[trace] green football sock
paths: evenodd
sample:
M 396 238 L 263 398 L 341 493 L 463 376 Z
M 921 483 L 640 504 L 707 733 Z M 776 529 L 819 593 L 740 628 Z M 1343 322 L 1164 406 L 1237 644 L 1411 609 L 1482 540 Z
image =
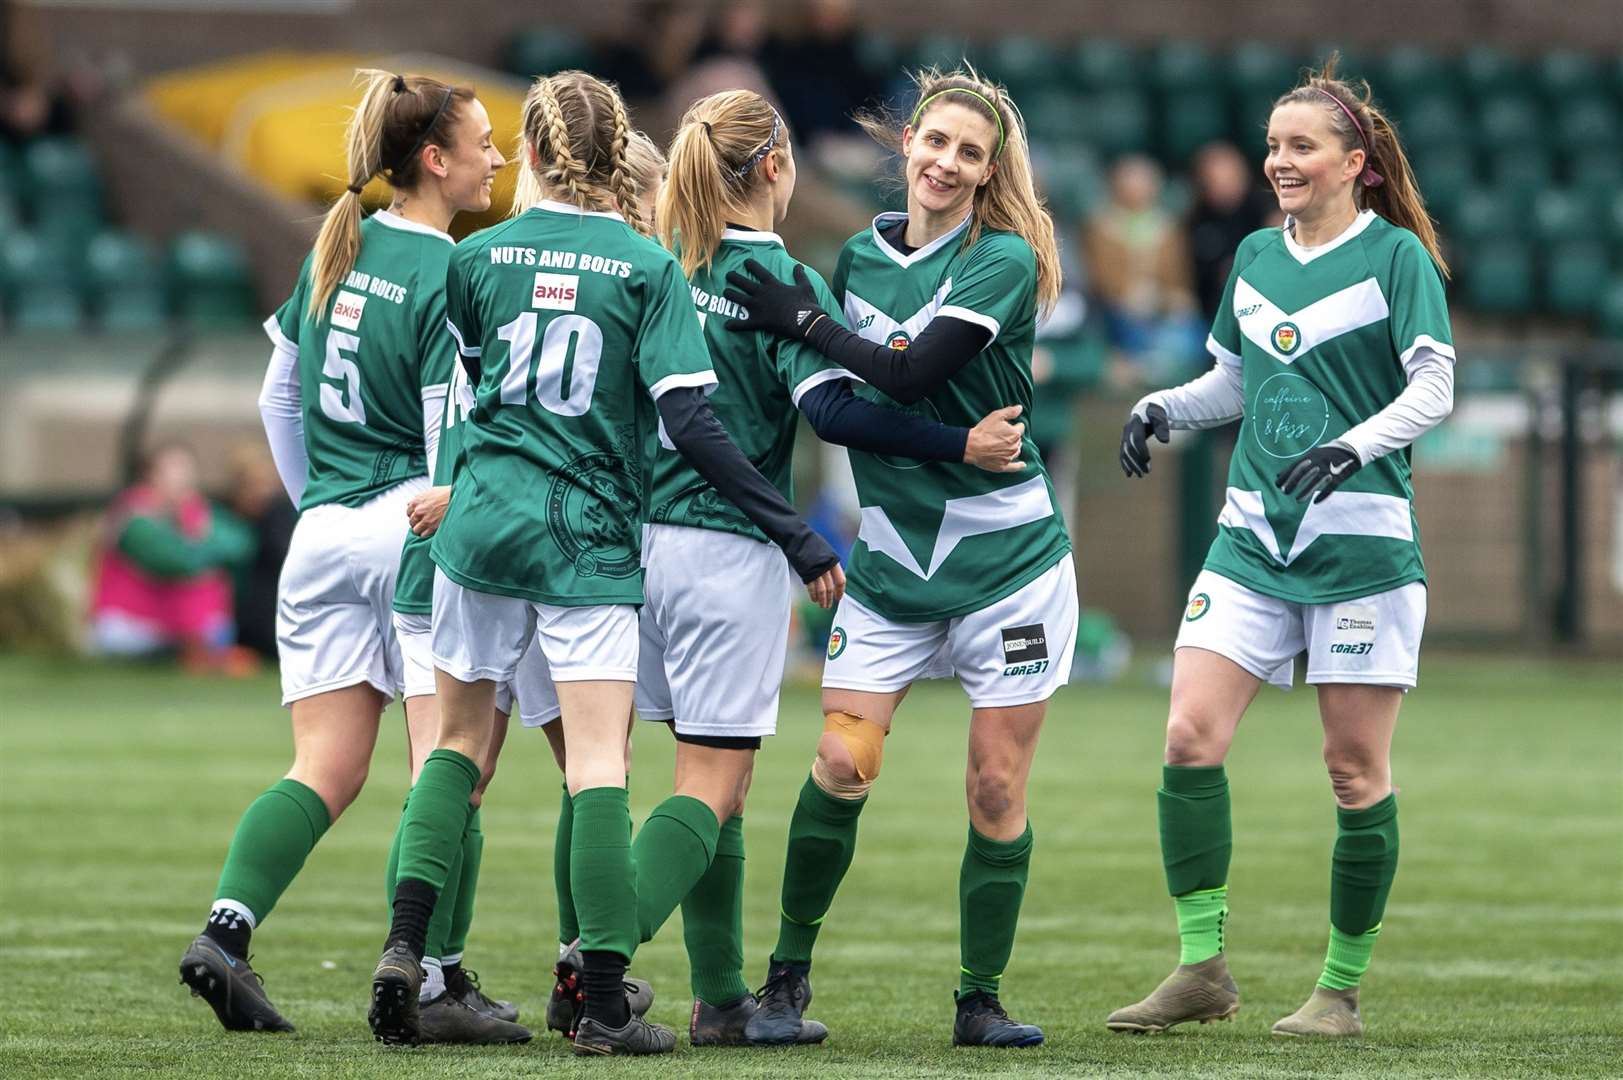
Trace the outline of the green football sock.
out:
M 809 776 L 802 788 L 790 824 L 782 890 L 780 936 L 771 958 L 777 961 L 809 963 L 819 929 L 854 855 L 859 817 L 867 799 L 842 800 L 825 793 Z
M 960 913 L 960 997 L 979 991 L 995 996 L 1012 951 L 1018 918 L 1027 881 L 1034 836 L 1029 823 L 1021 836 L 1011 841 L 1000 841 L 985 837 L 970 827 L 959 879 Z
M 469 799 L 482 774 L 479 766 L 461 753 L 441 748 L 431 752 L 410 794 L 402 826 L 401 851 L 397 871 L 397 901 L 399 884 L 408 881 L 420 882 L 439 892 L 445 890 L 453 861 L 459 853 L 470 810 Z
M 1347 989 L 1357 986 L 1368 965 L 1396 871 L 1399 854 L 1398 810 L 1394 793 L 1371 806 L 1357 811 L 1337 807 L 1338 833 L 1333 850 L 1331 880 L 1331 940 L 1320 985 L 1334 989 Z
M 703 801 L 686 796 L 673 795 L 655 808 L 637 834 L 632 846 L 632 861 L 635 868 L 639 940 L 645 942 L 649 940 L 707 871 L 714 856 L 720 826 L 714 813 Z
M 450 935 L 461 886 L 461 871 L 465 861 L 465 851 L 460 847 L 453 855 L 445 887 L 439 892 L 428 924 L 423 953 L 425 957 L 439 959 L 458 951 L 450 948 L 447 942 Z
M 401 815 L 391 846 L 386 866 L 385 885 L 385 895 L 386 911 L 392 912 L 404 825 L 405 811 L 409 801 L 409 789 L 407 798 L 403 801 Z
M 326 805 L 314 790 L 296 780 L 284 778 L 262 793 L 246 810 L 237 826 L 220 876 L 216 898 L 234 901 L 251 911 L 255 926 L 263 922 L 303 866 L 306 859 L 331 823 Z
M 455 890 L 443 951 L 437 955 L 444 957 L 460 957 L 464 950 L 473 919 L 475 899 L 480 871 L 484 839 L 482 831 L 480 807 L 473 807 L 463 836 L 460 867 L 453 871 L 452 884 L 448 884 L 446 891 Z M 442 895 L 440 905 L 446 904 L 446 897 Z
M 1232 849 L 1231 801 L 1224 766 L 1165 766 L 1157 800 L 1162 856 L 1169 892 L 1174 898 L 1181 943 L 1180 964 L 1199 963 L 1223 951 L 1223 931 L 1227 916 L 1227 879 Z
M 745 854 L 742 816 L 733 816 L 719 828 L 712 864 L 682 902 L 684 940 L 690 963 L 691 990 L 696 998 L 712 1006 L 728 1005 L 750 994 L 742 975 L 743 953 L 742 910 Z
M 558 937 L 561 944 L 568 945 L 581 936 L 570 883 L 570 860 L 573 823 L 573 803 L 566 782 L 562 785 L 562 797 L 553 852 L 553 872 L 559 919 Z
M 582 951 L 611 952 L 630 961 L 638 942 L 636 877 L 631 858 L 631 822 L 626 788 L 600 787 L 583 790 L 574 795 L 570 863 L 571 891 L 577 903 Z

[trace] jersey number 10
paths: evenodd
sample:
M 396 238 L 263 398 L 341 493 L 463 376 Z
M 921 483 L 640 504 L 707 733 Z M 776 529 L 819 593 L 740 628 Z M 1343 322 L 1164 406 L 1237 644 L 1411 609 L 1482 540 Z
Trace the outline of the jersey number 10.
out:
M 577 314 L 565 314 L 553 318 L 542 333 L 535 375 L 535 398 L 544 409 L 562 416 L 581 416 L 589 410 L 595 388 L 603 346 L 603 331 L 592 319 Z M 525 312 L 497 330 L 498 338 L 509 343 L 509 368 L 501 383 L 499 400 L 504 405 L 525 405 L 528 399 L 528 386 L 532 355 L 536 350 L 537 312 Z

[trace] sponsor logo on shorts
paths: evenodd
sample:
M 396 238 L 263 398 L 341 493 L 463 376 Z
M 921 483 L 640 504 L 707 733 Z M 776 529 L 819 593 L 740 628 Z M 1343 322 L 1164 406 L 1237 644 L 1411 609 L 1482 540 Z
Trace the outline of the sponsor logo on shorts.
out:
M 1197 594 L 1190 599 L 1186 610 L 1185 621 L 1192 622 L 1201 618 L 1210 610 L 1211 602 L 1209 595 L 1203 592 Z
M 1299 328 L 1292 322 L 1287 321 L 1279 323 L 1272 331 L 1272 341 L 1276 351 L 1284 355 L 1291 355 L 1299 347 L 1301 336 Z
M 1361 642 L 1353 643 L 1337 642 L 1331 644 L 1330 649 L 1331 654 L 1354 655 L 1365 655 L 1371 652 L 1373 648 L 1373 642 Z
M 1037 661 L 1046 661 L 1049 655 L 1044 624 L 1038 623 L 1029 625 L 1001 628 L 1003 658 L 1006 666 L 1014 666 Z
M 1375 620 L 1346 616 L 1336 618 L 1335 629 L 1340 630 L 1366 630 L 1373 631 L 1375 627 Z
M 845 650 L 848 644 L 848 635 L 842 627 L 834 626 L 831 631 L 827 646 L 827 659 L 833 660 L 839 657 Z
M 640 530 L 641 512 L 640 481 L 627 466 L 627 459 L 618 453 L 595 452 L 576 458 L 557 473 L 547 497 L 547 522 L 553 540 L 580 577 L 628 578 L 638 572 L 640 565 Z
M 1343 603 L 1335 606 L 1331 613 L 1331 623 L 1333 627 L 1333 638 L 1328 651 L 1334 655 L 1362 656 L 1371 653 L 1377 637 L 1378 623 L 1378 610 L 1375 605 L 1364 603 Z
M 1006 676 L 1035 675 L 1044 671 L 1049 667 L 1049 660 L 1045 659 L 1034 662 L 1010 665 L 1005 667 L 1002 674 Z
M 351 292 L 340 290 L 335 297 L 330 321 L 332 326 L 358 331 L 367 297 Z
M 533 308 L 571 311 L 575 311 L 578 288 L 578 275 L 559 274 L 544 272 L 536 272 L 532 295 L 532 304 Z

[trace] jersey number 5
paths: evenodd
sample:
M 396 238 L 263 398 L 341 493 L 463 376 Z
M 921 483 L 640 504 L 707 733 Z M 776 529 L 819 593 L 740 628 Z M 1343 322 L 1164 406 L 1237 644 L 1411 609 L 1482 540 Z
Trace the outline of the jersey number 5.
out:
M 540 405 L 548 411 L 564 416 L 581 416 L 589 410 L 595 388 L 603 346 L 603 331 L 592 319 L 580 315 L 566 314 L 554 318 L 548 323 L 542 335 L 535 375 L 535 396 Z M 505 405 L 523 405 L 527 402 L 529 377 L 532 355 L 536 350 L 537 312 L 525 312 L 496 331 L 498 338 L 509 343 L 509 368 L 500 386 L 500 402 Z
M 360 388 L 360 372 L 352 356 L 358 352 L 360 342 L 357 335 L 337 330 L 330 330 L 327 336 L 324 362 L 322 372 L 324 379 L 319 388 L 319 401 L 322 413 L 335 422 L 366 424 L 366 415 Z

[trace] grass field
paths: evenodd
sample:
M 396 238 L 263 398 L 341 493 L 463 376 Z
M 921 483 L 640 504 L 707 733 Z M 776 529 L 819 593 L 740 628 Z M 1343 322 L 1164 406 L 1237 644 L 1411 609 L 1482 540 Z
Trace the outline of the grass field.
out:
M 324 840 L 255 941 L 256 964 L 297 1036 L 226 1035 L 176 981 L 176 959 L 201 922 L 237 814 L 286 767 L 289 733 L 270 678 L 243 683 L 0 657 L 0 1073 L 8 1077 L 228 1076 L 402 1077 L 406 1068 L 446 1076 L 506 1075 L 556 1069 L 591 1075 L 904 1077 L 966 1074 L 1204 1076 L 1617 1076 L 1623 1068 L 1623 682 L 1616 667 L 1428 657 L 1423 688 L 1406 703 L 1397 746 L 1404 857 L 1364 998 L 1368 1037 L 1345 1045 L 1271 1040 L 1267 1028 L 1306 996 L 1323 956 L 1333 815 L 1309 695 L 1266 691 L 1244 725 L 1230 767 L 1237 822 L 1229 943 L 1245 1006 L 1235 1021 L 1147 1039 L 1108 1034 L 1103 1015 L 1149 990 L 1175 960 L 1174 928 L 1155 845 L 1154 800 L 1165 693 L 1146 684 L 1064 690 L 1051 711 L 1032 784 L 1037 855 L 1004 999 L 1016 1016 L 1045 1026 L 1047 1045 L 1020 1052 L 953 1051 L 949 1045 L 957 950 L 956 876 L 965 832 L 961 787 L 966 709 L 956 687 L 925 686 L 905 706 L 863 826 L 857 859 L 826 925 L 814 974 L 816 1015 L 833 1031 L 825 1046 L 805 1051 L 702 1051 L 686 1047 L 687 985 L 678 914 L 633 966 L 659 989 L 653 1016 L 684 1032 L 677 1056 L 657 1061 L 577 1061 L 555 1036 L 518 1048 L 387 1050 L 372 1042 L 363 1017 L 369 977 L 385 927 L 381 871 L 403 792 L 403 735 L 393 712 L 366 793 Z M 484 876 L 468 957 L 486 985 L 538 1024 L 555 946 L 550 854 L 559 783 L 540 734 L 515 732 L 486 806 Z M 762 752 L 748 816 L 748 978 L 759 979 L 773 938 L 786 821 L 820 727 L 813 690 L 785 694 L 783 733 Z M 639 820 L 669 788 L 670 739 L 652 726 L 638 739 L 632 807 Z

